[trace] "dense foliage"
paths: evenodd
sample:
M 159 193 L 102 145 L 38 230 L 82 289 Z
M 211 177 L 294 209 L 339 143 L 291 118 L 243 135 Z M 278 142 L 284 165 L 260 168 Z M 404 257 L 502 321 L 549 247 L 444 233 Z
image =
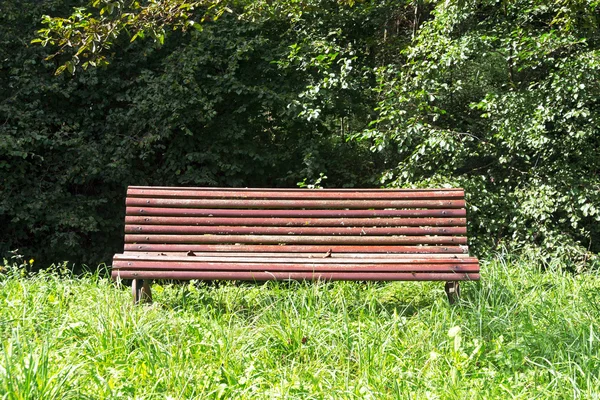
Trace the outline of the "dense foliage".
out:
M 535 247 L 541 256 L 564 255 L 581 265 L 600 250 L 600 194 L 599 121 L 600 15 L 597 1 L 393 1 L 210 1 L 154 0 L 149 2 L 56 0 L 44 2 L 7 0 L 0 7 L 0 61 L 0 252 L 18 248 L 38 258 L 92 262 L 105 260 L 120 247 L 124 191 L 127 184 L 251 186 L 292 186 L 319 181 L 322 186 L 465 186 L 469 197 L 470 233 L 476 251 L 483 252 L 501 243 Z M 36 30 L 44 47 L 32 43 Z M 82 69 L 86 62 L 108 66 Z
M 450 183 L 465 187 L 470 198 L 474 232 L 482 245 L 495 245 L 499 240 L 537 246 L 541 256 L 563 255 L 575 260 L 585 260 L 588 248 L 598 253 L 600 232 L 600 88 L 600 15 L 597 1 L 577 2 L 520 0 L 499 2 L 498 1 L 436 2 L 428 21 L 424 23 L 411 43 L 399 51 L 397 60 L 378 69 L 378 85 L 375 89 L 380 95 L 378 114 L 367 131 L 358 134 L 356 138 L 371 140 L 375 148 L 388 154 L 395 162 L 383 176 L 384 183 L 395 186 L 411 185 L 430 186 Z
M 44 262 L 64 259 L 95 264 L 106 260 L 121 247 L 125 189 L 128 184 L 291 187 L 306 178 L 311 182 L 322 172 L 327 172 L 327 182 L 337 186 L 370 185 L 375 175 L 374 160 L 365 146 L 345 141 L 340 125 L 349 130 L 355 122 L 348 117 L 350 113 L 360 121 L 375 105 L 359 90 L 329 106 L 319 119 L 301 116 L 301 105 L 292 105 L 323 72 L 320 68 L 287 67 L 277 60 L 289 63 L 290 48 L 298 38 L 287 19 L 240 20 L 234 15 L 228 15 L 198 31 L 173 34 L 159 50 L 152 42 L 120 40 L 109 68 L 90 69 L 73 77 L 65 75 L 54 76 L 55 71 L 67 57 L 44 59 L 56 49 L 27 44 L 33 39 L 42 13 L 69 13 L 66 1 L 31 2 L 27 8 L 15 0 L 4 5 L 0 24 L 9 28 L 0 32 L 0 99 L 0 166 L 1 172 L 0 201 L 1 251 L 16 249 Z M 360 41 L 372 34 L 376 24 L 367 24 L 356 38 L 340 37 L 339 41 Z M 331 23 L 351 23 L 340 16 Z M 319 32 L 328 32 L 329 27 L 321 26 Z

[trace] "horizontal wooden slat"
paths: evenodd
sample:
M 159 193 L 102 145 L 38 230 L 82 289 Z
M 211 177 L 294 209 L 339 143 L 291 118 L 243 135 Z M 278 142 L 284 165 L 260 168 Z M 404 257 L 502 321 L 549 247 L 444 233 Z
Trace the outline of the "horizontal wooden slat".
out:
M 248 272 L 234 271 L 223 271 L 219 270 L 213 271 L 122 271 L 117 269 L 112 271 L 112 279 L 161 279 L 190 280 L 194 279 L 203 280 L 245 280 L 250 281 L 287 280 L 316 280 L 333 281 L 337 280 L 354 281 L 444 281 L 477 280 L 481 279 L 479 273 L 418 273 L 402 272 L 394 273 L 386 272 L 382 273 L 364 272 L 349 273 L 345 272 L 339 273 L 332 272 L 328 273 L 296 272 L 262 272 L 252 271 Z
M 352 190 L 338 191 L 307 190 L 303 189 L 281 191 L 259 190 L 211 190 L 190 188 L 186 190 L 182 189 L 177 190 L 171 189 L 143 188 L 144 189 L 130 188 L 127 193 L 127 197 L 156 198 L 174 198 L 197 199 L 225 198 L 230 199 L 339 199 L 365 200 L 370 199 L 374 200 L 395 199 L 399 200 L 420 199 L 438 200 L 443 199 L 459 199 L 464 198 L 464 192 L 456 190 L 391 190 L 363 191 Z
M 347 264 L 351 265 L 358 264 L 371 264 L 375 263 L 390 264 L 446 264 L 450 263 L 457 264 L 461 264 L 478 263 L 477 259 L 472 257 L 459 259 L 446 258 L 434 259 L 421 258 L 417 257 L 409 258 L 380 258 L 376 259 L 370 258 L 340 258 L 336 259 L 323 257 L 315 259 L 301 259 L 294 257 L 253 257 L 239 256 L 227 257 L 222 255 L 202 256 L 173 256 L 169 257 L 159 256 L 152 256 L 121 254 L 114 255 L 114 260 L 119 261 L 153 261 L 161 263 L 184 262 L 189 264 L 218 262 L 255 263 L 292 264 L 307 264 L 311 263 L 318 264 Z
M 258 258 L 262 257 L 269 258 L 287 257 L 300 258 L 312 258 L 319 259 L 327 257 L 334 259 L 344 258 L 359 259 L 364 259 L 368 258 L 377 259 L 391 259 L 389 258 L 402 259 L 416 258 L 425 259 L 437 259 L 444 258 L 448 259 L 463 258 L 469 258 L 468 254 L 433 254 L 429 253 L 425 254 L 411 253 L 412 254 L 398 253 L 389 254 L 387 253 L 342 253 L 324 252 L 320 253 L 284 252 L 279 253 L 273 252 L 262 252 L 258 253 L 254 252 L 201 252 L 197 251 L 192 253 L 198 257 L 213 257 L 217 255 L 225 257 L 252 257 Z M 124 252 L 121 256 L 133 257 L 143 259 L 149 256 L 163 258 L 166 256 L 185 257 L 189 257 L 189 251 L 142 252 L 135 251 L 133 252 Z
M 147 235 L 125 234 L 125 242 L 130 243 L 196 243 L 200 244 L 221 243 L 241 243 L 264 244 L 328 244 L 381 245 L 386 244 L 390 245 L 407 244 L 467 244 L 467 237 L 421 236 L 401 236 L 403 237 L 371 236 L 356 237 L 354 236 L 296 236 L 274 235 L 157 235 Z
M 339 209 L 323 210 L 263 210 L 241 209 L 197 209 L 154 207 L 143 207 L 126 207 L 126 214 L 129 216 L 162 216 L 217 217 L 231 217 L 235 218 L 242 217 L 251 217 L 271 218 L 275 217 L 308 218 L 384 218 L 402 217 L 419 218 L 430 217 L 447 218 L 466 217 L 466 209 L 446 209 L 412 210 L 343 210 Z
M 126 225 L 124 233 L 156 234 L 203 234 L 226 235 L 303 235 L 352 236 L 403 235 L 410 235 L 414 236 L 427 235 L 462 235 L 466 234 L 466 227 L 378 227 L 374 228 L 362 227 L 256 227 L 234 226 L 185 226 L 163 225 Z
M 147 225 L 176 225 L 199 226 L 286 226 L 310 227 L 308 226 L 333 227 L 337 226 L 348 227 L 401 226 L 466 226 L 466 218 L 225 218 L 203 217 L 171 217 L 149 216 L 127 216 L 125 220 L 126 224 Z
M 467 246 L 427 246 L 361 245 L 289 245 L 259 245 L 211 244 L 172 244 L 150 243 L 125 243 L 124 248 L 126 252 L 139 252 L 154 251 L 159 252 L 176 251 L 187 252 L 191 251 L 196 252 L 234 252 L 238 253 L 259 252 L 292 252 L 301 253 L 318 252 L 324 254 L 329 252 L 336 253 L 400 253 L 404 254 L 408 253 L 419 254 L 465 254 L 469 251 Z
M 349 192 L 370 192 L 393 191 L 418 192 L 456 191 L 459 192 L 464 192 L 464 188 L 414 188 L 393 189 L 371 188 L 335 188 L 313 189 L 287 188 L 242 188 L 220 187 L 191 187 L 161 186 L 129 186 L 128 190 L 134 189 L 149 190 L 166 190 L 187 191 L 191 190 L 214 191 L 244 192 L 249 191 L 276 192 L 294 192 L 299 191 L 330 192 L 334 192 L 343 194 Z
M 228 262 L 217 263 L 201 262 L 196 263 L 184 262 L 170 262 L 166 263 L 154 261 L 123 261 L 113 261 L 113 269 L 123 270 L 148 270 L 179 271 L 183 270 L 194 271 L 204 271 L 217 270 L 228 271 L 293 272 L 379 272 L 479 272 L 479 265 L 475 263 L 457 265 L 448 263 L 428 264 L 423 263 L 387 264 L 386 263 L 351 265 L 329 264 L 320 263 L 308 264 L 295 263 L 291 264 L 260 263 Z
M 251 200 L 229 199 L 183 199 L 145 198 L 127 198 L 126 203 L 127 206 L 165 207 L 184 208 L 237 208 L 282 209 L 303 209 L 307 208 L 316 209 L 341 208 L 358 209 L 369 209 L 373 208 L 377 209 L 392 208 L 431 208 L 435 209 L 450 208 L 464 208 L 465 204 L 464 200 Z

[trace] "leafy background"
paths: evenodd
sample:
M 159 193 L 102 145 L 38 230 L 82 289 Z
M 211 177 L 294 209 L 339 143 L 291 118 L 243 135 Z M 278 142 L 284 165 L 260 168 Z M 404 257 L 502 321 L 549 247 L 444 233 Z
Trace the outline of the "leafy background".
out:
M 63 260 L 94 265 L 106 261 L 121 248 L 125 190 L 128 184 L 287 187 L 318 182 L 325 187 L 465 187 L 468 196 L 470 241 L 475 254 L 482 255 L 497 247 L 533 248 L 541 260 L 562 256 L 576 269 L 591 266 L 600 248 L 600 148 L 599 121 L 600 15 L 597 1 L 341 1 L 309 0 L 301 2 L 233 1 L 217 21 L 205 20 L 199 29 L 150 29 L 145 38 L 130 41 L 132 33 L 115 36 L 110 47 L 97 47 L 108 65 L 83 70 L 74 64 L 58 77 L 54 71 L 73 60 L 74 50 L 57 51 L 57 46 L 30 43 L 37 37 L 51 34 L 41 16 L 67 17 L 88 3 L 81 1 L 4 1 L 0 7 L 0 162 L 0 251 L 5 255 L 14 248 L 44 264 Z M 94 16 L 113 3 L 125 6 L 127 2 L 95 1 L 89 12 Z M 185 15 L 197 19 L 207 11 L 203 8 Z

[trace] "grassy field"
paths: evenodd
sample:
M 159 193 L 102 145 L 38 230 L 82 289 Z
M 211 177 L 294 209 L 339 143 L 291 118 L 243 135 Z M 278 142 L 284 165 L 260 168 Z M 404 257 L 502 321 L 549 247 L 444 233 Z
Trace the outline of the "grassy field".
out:
M 377 399 L 381 398 L 416 399 L 535 399 L 600 399 L 600 276 L 596 273 L 574 274 L 550 267 L 543 271 L 528 260 L 499 256 L 483 264 L 482 282 L 464 284 L 461 303 L 448 305 L 441 283 L 268 283 L 264 285 L 226 283 L 154 286 L 154 305 L 133 308 L 128 288 L 118 287 L 100 273 L 77 277 L 56 271 L 23 278 L 17 269 L 5 269 L 0 279 L 0 399 L 136 398 L 145 399 L 222 398 Z

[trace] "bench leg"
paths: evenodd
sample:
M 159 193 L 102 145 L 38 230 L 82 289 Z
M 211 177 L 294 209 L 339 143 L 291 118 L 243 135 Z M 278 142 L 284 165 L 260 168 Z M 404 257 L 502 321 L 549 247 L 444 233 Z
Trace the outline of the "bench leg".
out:
M 149 281 L 140 279 L 134 279 L 132 283 L 132 287 L 133 301 L 135 305 L 142 303 L 152 303 L 152 297 L 150 285 Z
M 454 304 L 455 302 L 459 300 L 460 294 L 460 282 L 458 281 L 448 281 L 445 285 L 445 291 L 448 297 L 448 300 L 450 304 Z

